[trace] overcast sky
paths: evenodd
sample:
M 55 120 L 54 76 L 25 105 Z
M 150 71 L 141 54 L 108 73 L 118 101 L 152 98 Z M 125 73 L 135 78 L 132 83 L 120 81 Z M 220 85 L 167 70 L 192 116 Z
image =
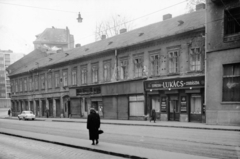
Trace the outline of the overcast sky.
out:
M 46 28 L 50 28 L 53 26 L 56 28 L 64 28 L 68 27 L 75 40 L 75 44 L 79 43 L 83 45 L 94 42 L 95 38 L 94 34 L 96 23 L 107 19 L 111 16 L 117 15 L 128 18 L 129 20 L 138 19 L 133 21 L 132 21 L 134 28 L 145 26 L 157 22 L 162 21 L 162 15 L 170 13 L 174 16 L 172 17 L 187 13 L 186 4 L 186 0 L 0 0 L 0 50 L 6 50 L 10 49 L 16 53 L 22 53 L 27 54 L 33 50 L 33 42 L 36 38 L 35 35 L 42 33 Z M 79 24 L 76 19 L 79 11 L 82 14 L 83 22 Z

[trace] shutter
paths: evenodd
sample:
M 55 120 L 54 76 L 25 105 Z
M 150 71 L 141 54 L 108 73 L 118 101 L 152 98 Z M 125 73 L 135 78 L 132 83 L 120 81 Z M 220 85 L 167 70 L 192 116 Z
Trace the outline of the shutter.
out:
M 71 105 L 71 109 L 69 110 L 71 110 L 71 114 L 72 114 L 76 115 L 74 114 L 80 115 L 80 99 L 76 98 L 72 98 L 71 100 L 71 104 L 69 105 Z
M 126 96 L 119 96 L 118 99 L 118 108 L 117 106 L 118 112 L 117 110 L 118 114 L 118 119 L 122 119 L 127 120 L 128 118 L 128 97 Z
M 104 118 L 107 119 L 117 119 L 117 106 L 116 97 L 104 97 L 103 100 L 103 104 Z

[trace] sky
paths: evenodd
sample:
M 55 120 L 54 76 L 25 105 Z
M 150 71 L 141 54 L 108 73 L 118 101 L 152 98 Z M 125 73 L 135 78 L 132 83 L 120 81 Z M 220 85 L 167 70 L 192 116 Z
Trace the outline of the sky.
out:
M 108 19 L 112 16 L 125 17 L 129 20 L 133 29 L 134 29 L 161 21 L 162 21 L 162 15 L 170 13 L 174 17 L 187 13 L 188 11 L 186 7 L 187 3 L 187 0 L 0 0 L 0 50 L 11 50 L 17 54 L 25 54 L 25 55 L 34 50 L 33 40 L 37 40 L 35 36 L 43 32 L 46 28 L 50 28 L 52 27 L 65 29 L 67 26 L 69 29 L 71 34 L 74 35 L 75 44 L 79 43 L 83 45 L 94 42 L 95 40 L 95 35 L 94 35 L 96 24 Z M 78 12 L 80 12 L 83 19 L 82 23 L 77 23 Z

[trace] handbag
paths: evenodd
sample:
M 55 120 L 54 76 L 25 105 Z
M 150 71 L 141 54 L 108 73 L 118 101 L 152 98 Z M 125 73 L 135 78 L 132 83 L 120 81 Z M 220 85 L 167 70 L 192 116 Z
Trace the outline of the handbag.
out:
M 100 134 L 104 133 L 104 131 L 100 129 L 98 130 L 98 134 Z

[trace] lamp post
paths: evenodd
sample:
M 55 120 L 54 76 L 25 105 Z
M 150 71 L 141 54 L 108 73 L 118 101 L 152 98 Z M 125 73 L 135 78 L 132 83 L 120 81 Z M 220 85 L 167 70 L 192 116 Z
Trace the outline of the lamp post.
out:
M 83 19 L 81 16 L 80 12 L 79 11 L 78 18 L 77 19 L 79 23 L 81 23 Z

